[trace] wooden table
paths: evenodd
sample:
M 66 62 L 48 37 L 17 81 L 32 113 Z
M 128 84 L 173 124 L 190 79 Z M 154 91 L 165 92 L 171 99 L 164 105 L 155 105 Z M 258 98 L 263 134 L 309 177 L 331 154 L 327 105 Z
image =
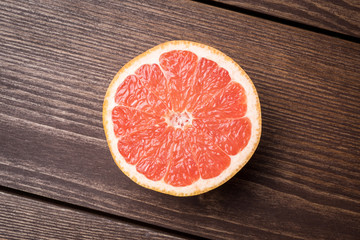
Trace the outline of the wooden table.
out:
M 0 238 L 11 239 L 252 239 L 359 239 L 360 233 L 360 30 L 360 5 L 358 0 L 311 1 L 307 0 L 277 1 L 234 1 L 229 0 L 209 1 L 147 1 L 89 0 L 85 1 L 19 0 L 2 0 L 0 4 L 0 186 Z M 102 125 L 102 102 L 108 85 L 119 68 L 135 56 L 160 43 L 177 39 L 192 40 L 213 46 L 230 56 L 245 69 L 258 89 L 262 107 L 263 121 L 263 132 L 260 144 L 251 161 L 231 180 L 219 188 L 202 195 L 185 198 L 178 198 L 147 190 L 135 184 L 119 171 L 112 159 L 106 143 Z

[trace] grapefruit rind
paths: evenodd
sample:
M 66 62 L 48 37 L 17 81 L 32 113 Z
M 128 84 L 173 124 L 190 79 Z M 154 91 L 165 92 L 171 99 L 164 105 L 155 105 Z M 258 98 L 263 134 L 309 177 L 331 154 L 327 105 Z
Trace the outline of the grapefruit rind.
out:
M 257 92 L 254 85 L 251 80 L 242 68 L 228 56 L 221 52 L 213 48 L 203 44 L 189 41 L 169 41 L 154 47 L 136 57 L 121 68 L 115 76 L 109 86 L 104 100 L 103 109 L 103 123 L 106 137 L 113 159 L 122 172 L 136 183 L 146 188 L 154 190 L 163 193 L 176 196 L 191 196 L 200 194 L 211 190 L 223 184 L 234 176 L 249 160 L 255 151 L 259 143 L 261 134 L 261 114 L 260 103 Z M 163 179 L 158 181 L 154 181 L 150 180 L 138 172 L 135 165 L 128 164 L 118 150 L 117 143 L 117 139 L 113 130 L 112 113 L 112 109 L 117 105 L 115 102 L 115 95 L 119 86 L 127 76 L 133 74 L 138 68 L 144 64 L 159 64 L 159 56 L 164 53 L 172 50 L 187 50 L 196 54 L 199 58 L 204 57 L 215 62 L 221 67 L 227 70 L 232 80 L 241 84 L 245 90 L 247 97 L 247 114 L 243 117 L 248 117 L 252 123 L 250 140 L 245 148 L 237 154 L 231 157 L 231 165 L 216 177 L 209 179 L 200 179 L 189 186 L 181 187 L 175 187 L 165 183 Z

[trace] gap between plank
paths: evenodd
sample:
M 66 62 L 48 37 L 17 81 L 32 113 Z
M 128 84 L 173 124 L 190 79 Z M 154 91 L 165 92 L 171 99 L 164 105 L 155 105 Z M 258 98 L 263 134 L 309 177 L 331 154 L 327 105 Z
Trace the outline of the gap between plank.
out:
M 174 230 L 159 226 L 144 222 L 105 212 L 69 203 L 39 195 L 8 187 L 4 186 L 0 186 L 0 191 L 5 193 L 10 194 L 24 198 L 42 202 L 71 210 L 85 212 L 110 219 L 116 221 L 121 221 L 130 224 L 137 225 L 137 226 L 151 229 L 172 235 L 182 238 L 189 239 L 193 239 L 208 240 L 210 239 L 206 238 L 180 231 Z
M 324 29 L 310 25 L 278 17 L 259 12 L 228 4 L 215 1 L 201 0 L 191 0 L 203 4 L 204 4 L 240 13 L 247 15 L 256 17 L 264 19 L 278 23 L 287 25 L 305 30 L 329 36 L 356 43 L 360 43 L 360 38 L 353 36 L 329 30 Z

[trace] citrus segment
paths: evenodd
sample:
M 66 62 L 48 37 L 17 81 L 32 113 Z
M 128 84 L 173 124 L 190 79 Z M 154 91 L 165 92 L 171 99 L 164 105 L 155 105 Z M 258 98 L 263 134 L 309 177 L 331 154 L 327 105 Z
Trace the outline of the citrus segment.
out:
M 167 128 L 158 138 L 152 140 L 159 140 L 160 142 L 154 144 L 150 141 L 151 148 L 148 144 L 149 151 L 141 153 L 144 155 L 140 159 L 136 164 L 136 170 L 143 175 L 149 179 L 155 181 L 161 180 L 164 176 L 166 172 L 167 168 L 169 164 L 169 159 L 171 155 L 170 149 L 173 142 L 172 139 L 172 130 Z
M 122 105 L 134 108 L 141 111 L 148 113 L 161 115 L 165 113 L 167 109 L 164 103 L 156 96 L 143 86 L 138 78 L 134 75 L 129 75 L 131 76 L 126 77 L 122 84 L 118 87 L 115 98 L 115 101 L 118 105 Z
M 247 107 L 247 103 L 246 94 L 244 88 L 238 83 L 234 82 L 230 82 L 226 87 L 222 89 L 216 94 L 204 105 L 199 107 L 194 110 L 193 114 L 195 118 L 216 118 L 220 119 L 229 118 L 238 118 L 243 117 L 246 113 Z
M 146 88 L 162 100 L 166 105 L 169 109 L 172 109 L 171 105 L 168 92 L 167 85 L 167 81 L 164 75 L 159 66 L 160 65 L 154 64 L 145 64 L 140 67 L 140 68 L 136 70 L 135 74 L 143 84 L 145 88 Z
M 186 105 L 187 93 L 190 87 L 197 64 L 198 57 L 193 52 L 187 51 L 174 50 L 174 51 L 167 52 L 162 54 L 159 59 L 160 65 L 163 70 L 168 81 L 168 87 L 173 110 L 177 112 L 181 112 L 184 111 Z
M 251 134 L 251 123 L 248 117 L 237 119 L 193 119 L 193 125 L 197 128 L 202 130 L 213 139 L 214 143 L 218 146 L 225 152 L 230 155 L 235 155 L 245 148 L 250 140 Z
M 114 126 L 114 132 L 116 137 L 120 137 L 139 130 L 144 129 L 162 122 L 165 120 L 155 115 L 150 115 L 146 113 L 139 111 L 139 110 L 123 106 L 115 106 L 112 112 L 112 119 Z
M 173 143 L 170 148 L 171 152 L 170 166 L 166 175 L 165 176 L 164 180 L 166 183 L 176 187 L 186 186 L 190 185 L 199 179 L 200 175 L 199 174 L 198 166 L 193 155 L 192 156 L 191 148 L 187 140 L 184 132 L 180 129 L 174 129 L 173 132 Z
M 190 90 L 189 95 L 187 106 L 187 111 L 193 111 L 194 109 L 204 105 L 210 98 L 220 90 L 226 86 L 231 80 L 228 71 L 223 68 L 219 67 L 217 63 L 205 58 L 201 58 L 198 63 Z
M 223 172 L 229 166 L 231 161 L 230 157 L 217 146 L 212 139 L 207 136 L 202 132 L 194 128 L 189 128 L 186 132 L 189 142 L 192 148 L 193 155 L 197 162 L 201 177 L 204 179 L 209 179 L 217 176 Z
M 134 59 L 122 68 L 109 86 L 104 102 L 103 117 L 105 132 L 110 149 L 116 163 L 123 172 L 138 184 L 154 190 L 178 196 L 190 196 L 208 191 L 227 181 L 244 166 L 254 152 L 259 142 L 261 129 L 261 117 L 259 100 L 255 88 L 246 73 L 232 60 L 221 52 L 205 45 L 186 41 L 174 41 L 159 45 Z
M 140 159 L 149 154 L 153 151 L 159 149 L 162 144 L 163 146 L 165 137 L 166 133 L 167 133 L 166 129 L 167 127 L 165 123 L 158 126 L 153 126 L 146 129 L 135 132 L 128 135 L 122 136 L 118 141 L 118 150 L 124 158 L 126 162 L 133 165 L 137 163 Z

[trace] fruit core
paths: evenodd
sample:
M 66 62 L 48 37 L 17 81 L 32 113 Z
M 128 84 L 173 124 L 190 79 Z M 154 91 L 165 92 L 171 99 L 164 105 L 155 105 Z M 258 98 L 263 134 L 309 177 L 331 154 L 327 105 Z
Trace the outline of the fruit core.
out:
M 186 111 L 180 113 L 171 111 L 168 115 L 169 116 L 165 117 L 166 121 L 168 125 L 173 127 L 176 128 L 186 129 L 187 127 L 192 126 L 192 117 L 190 113 Z

